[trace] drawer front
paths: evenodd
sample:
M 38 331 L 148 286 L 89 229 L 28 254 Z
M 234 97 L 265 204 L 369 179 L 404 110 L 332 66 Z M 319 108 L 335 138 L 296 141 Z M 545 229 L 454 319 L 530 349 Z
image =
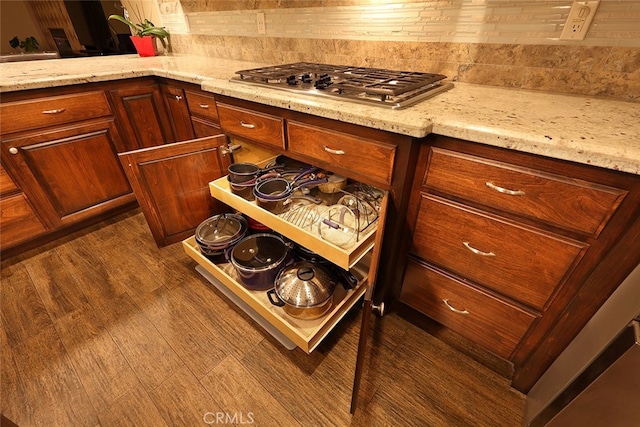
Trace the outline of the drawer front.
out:
M 185 91 L 189 110 L 192 115 L 218 122 L 219 119 L 214 97 L 194 92 Z
M 296 122 L 289 121 L 287 126 L 288 142 L 288 150 L 321 160 L 352 171 L 381 183 L 391 184 L 396 147 L 388 144 L 380 143 L 346 134 L 326 130 Z
M 111 115 L 109 104 L 103 91 L 93 91 L 91 92 L 57 96 L 5 103 L 0 105 L 0 120 L 2 124 L 2 133 L 7 134 L 13 132 L 69 123 L 73 123 L 78 121 Z
M 502 357 L 508 359 L 536 317 L 532 314 L 473 288 L 434 269 L 409 259 L 400 298 L 402 302 L 425 314 L 461 335 L 466 337 Z
M 217 106 L 221 128 L 225 131 L 236 135 L 249 138 L 281 149 L 285 149 L 284 136 L 284 121 L 282 118 L 232 106 L 218 103 Z
M 11 178 L 6 171 L 2 165 L 0 165 L 0 194 L 5 194 L 10 192 L 17 191 L 19 188 Z
M 606 223 L 626 194 L 626 191 L 524 168 L 434 147 L 430 155 L 429 166 L 423 185 L 436 190 L 508 212 L 545 222 L 564 229 L 577 231 L 591 235 L 597 235 Z
M 45 232 L 46 228 L 40 221 L 31 207 L 23 193 L 20 193 L 13 196 L 3 198 L 0 204 L 0 228 L 2 232 L 1 244 L 3 249 L 27 240 Z
M 434 196 L 422 194 L 411 250 L 420 257 L 486 287 L 541 311 L 565 276 L 570 272 L 582 255 L 587 245 L 499 219 Z

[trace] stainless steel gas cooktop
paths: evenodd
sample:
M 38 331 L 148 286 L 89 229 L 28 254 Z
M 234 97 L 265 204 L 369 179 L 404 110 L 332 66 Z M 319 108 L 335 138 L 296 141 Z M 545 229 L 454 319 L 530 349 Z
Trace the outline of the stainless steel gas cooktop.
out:
M 232 81 L 270 87 L 309 95 L 326 96 L 373 105 L 396 109 L 404 108 L 453 88 L 453 83 L 445 81 L 446 75 L 361 67 L 344 66 L 302 62 L 237 71 Z

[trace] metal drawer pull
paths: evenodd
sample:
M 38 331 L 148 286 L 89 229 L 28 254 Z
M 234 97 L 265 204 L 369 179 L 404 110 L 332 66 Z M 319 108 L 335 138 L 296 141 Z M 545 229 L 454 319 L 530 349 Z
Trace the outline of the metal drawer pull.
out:
M 240 122 L 240 123 L 243 127 L 251 129 L 255 128 L 255 124 L 247 123 L 243 121 Z
M 512 190 L 501 187 L 496 185 L 489 181 L 488 181 L 484 184 L 488 187 L 500 193 L 508 195 L 517 196 L 524 196 L 526 192 L 519 190 Z
M 62 109 L 58 109 L 46 110 L 42 111 L 43 114 L 57 114 L 61 113 L 65 111 L 65 108 L 60 108 Z
M 209 105 L 207 104 L 199 104 L 199 107 L 204 109 L 208 109 L 209 107 Z
M 175 95 L 175 100 L 179 101 L 183 99 L 183 97 L 178 95 Z
M 463 245 L 469 250 L 475 254 L 483 256 L 496 256 L 495 253 L 491 252 L 484 252 L 472 247 L 469 242 L 463 241 Z
M 343 155 L 346 153 L 342 150 L 338 150 L 332 149 L 328 147 L 325 145 L 323 147 L 325 151 L 331 154 L 342 155 Z
M 442 299 L 442 301 L 446 306 L 447 308 L 456 313 L 465 315 L 470 314 L 465 308 L 465 310 L 461 310 L 457 309 L 451 305 L 448 301 L 448 299 Z

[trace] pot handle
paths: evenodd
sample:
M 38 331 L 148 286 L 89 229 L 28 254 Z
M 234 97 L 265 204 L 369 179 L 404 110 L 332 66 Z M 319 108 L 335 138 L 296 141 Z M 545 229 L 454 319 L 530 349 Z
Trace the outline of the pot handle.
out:
M 285 302 L 281 300 L 279 296 L 276 293 L 274 288 L 273 288 L 266 292 L 268 293 L 267 294 L 268 298 L 272 304 L 276 306 L 281 307 L 285 306 Z
M 345 290 L 349 290 L 353 289 L 357 286 L 358 282 L 357 277 L 353 273 L 338 266 L 333 265 L 333 269 L 335 273 L 339 276 L 342 285 Z

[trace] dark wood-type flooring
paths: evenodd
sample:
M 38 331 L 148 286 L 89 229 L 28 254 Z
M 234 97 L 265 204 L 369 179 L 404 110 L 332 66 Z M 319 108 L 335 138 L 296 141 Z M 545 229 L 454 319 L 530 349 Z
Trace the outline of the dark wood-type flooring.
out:
M 508 379 L 483 363 L 394 313 L 373 320 L 358 410 L 351 417 L 349 407 L 361 311 L 356 307 L 310 356 L 298 349 L 287 351 L 194 270 L 196 264 L 184 253 L 180 243 L 158 250 L 139 211 L 133 211 L 18 257 L 2 260 L 0 349 L 1 355 L 0 413 L 20 426 L 191 426 L 225 424 L 271 426 L 520 426 L 524 412 L 525 396 L 510 388 Z

